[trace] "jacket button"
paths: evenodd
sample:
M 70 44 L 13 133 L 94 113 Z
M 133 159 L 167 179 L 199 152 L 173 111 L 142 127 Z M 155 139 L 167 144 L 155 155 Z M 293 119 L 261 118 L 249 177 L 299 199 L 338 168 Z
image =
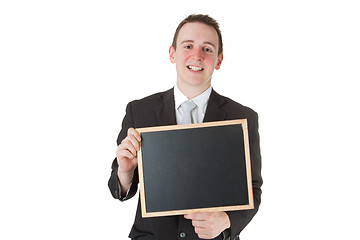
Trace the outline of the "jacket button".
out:
M 185 238 L 186 237 L 186 233 L 184 232 L 180 232 L 179 236 L 181 237 L 179 238 Z

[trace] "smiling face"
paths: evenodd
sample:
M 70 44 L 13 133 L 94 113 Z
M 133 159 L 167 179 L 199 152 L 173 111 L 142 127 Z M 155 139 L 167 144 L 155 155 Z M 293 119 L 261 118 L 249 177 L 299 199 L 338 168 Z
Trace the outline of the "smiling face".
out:
M 211 80 L 214 69 L 219 69 L 223 58 L 222 52 L 218 57 L 219 41 L 216 30 L 212 27 L 202 23 L 195 22 L 193 23 L 187 23 L 180 29 L 176 43 L 176 50 L 172 45 L 169 50 L 170 58 L 171 63 L 176 63 L 177 77 L 177 84 L 180 90 L 184 93 L 190 93 L 187 95 L 199 95 L 211 85 Z

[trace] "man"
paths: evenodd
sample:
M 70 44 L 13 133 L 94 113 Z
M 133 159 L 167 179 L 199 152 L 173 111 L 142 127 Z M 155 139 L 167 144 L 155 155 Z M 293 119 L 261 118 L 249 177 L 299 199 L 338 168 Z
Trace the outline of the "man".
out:
M 141 205 L 138 205 L 135 221 L 129 236 L 130 238 L 140 240 L 207 239 L 221 240 L 226 239 L 239 239 L 239 233 L 251 220 L 256 213 L 260 204 L 261 188 L 262 183 L 261 172 L 261 160 L 259 142 L 257 113 L 252 110 L 216 93 L 211 86 L 212 75 L 214 70 L 220 68 L 223 58 L 221 33 L 217 21 L 206 15 L 190 15 L 180 23 L 175 33 L 173 43 L 169 50 L 170 62 L 176 64 L 177 78 L 176 84 L 173 89 L 152 95 L 143 99 L 131 102 L 127 105 L 126 114 L 123 121 L 121 130 L 117 140 L 118 146 L 115 159 L 112 165 L 112 172 L 109 181 L 109 187 L 114 198 L 124 201 L 132 197 L 136 193 L 138 184 L 137 163 L 137 151 L 140 145 L 141 138 L 139 134 L 134 128 L 167 125 L 183 124 L 186 113 L 184 102 L 191 100 L 195 107 L 190 113 L 192 122 L 196 123 L 214 121 L 241 119 L 246 118 L 248 122 L 254 201 L 255 208 L 251 210 L 207 213 L 195 213 L 182 216 L 176 216 L 145 218 L 141 218 Z

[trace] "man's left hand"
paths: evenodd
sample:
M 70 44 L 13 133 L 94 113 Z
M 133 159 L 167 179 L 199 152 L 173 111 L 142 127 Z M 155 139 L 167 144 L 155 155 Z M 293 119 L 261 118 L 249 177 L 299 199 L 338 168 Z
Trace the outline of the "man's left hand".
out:
M 226 229 L 230 227 L 230 220 L 228 216 L 225 212 L 215 212 L 211 213 L 196 213 L 188 214 L 184 215 L 185 218 L 191 220 L 197 234 L 199 238 L 204 239 L 212 239 L 218 236 Z

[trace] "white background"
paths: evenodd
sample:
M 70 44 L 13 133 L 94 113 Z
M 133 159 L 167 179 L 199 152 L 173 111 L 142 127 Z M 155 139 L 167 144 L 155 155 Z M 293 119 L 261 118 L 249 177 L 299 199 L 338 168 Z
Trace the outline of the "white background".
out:
M 213 75 L 213 86 L 216 91 L 254 109 L 259 115 L 264 180 L 262 202 L 259 212 L 241 235 L 243 239 L 359 239 L 359 133 L 360 32 L 360 10 L 358 1 L 322 1 L 318 0 L 286 1 L 97 1 L 64 0 L 60 1 L 8 1 L 0 2 L 0 104 L 1 108 L 0 127 L 0 239 L 126 239 L 134 219 L 137 197 L 123 203 L 112 198 L 107 186 L 111 163 L 115 155 L 117 134 L 128 102 L 172 87 L 176 79 L 175 66 L 169 62 L 168 51 L 174 32 L 179 22 L 190 13 L 206 13 L 218 20 L 223 34 L 224 48 L 223 67 Z

